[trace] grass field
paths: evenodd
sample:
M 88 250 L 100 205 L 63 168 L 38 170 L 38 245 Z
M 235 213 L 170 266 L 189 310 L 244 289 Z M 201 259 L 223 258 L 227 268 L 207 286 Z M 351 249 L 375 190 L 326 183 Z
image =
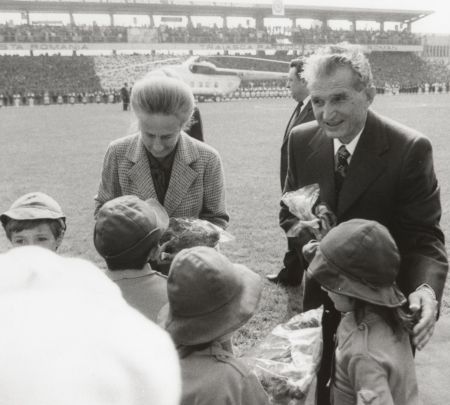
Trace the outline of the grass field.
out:
M 61 250 L 61 254 L 86 257 L 103 267 L 102 261 L 95 251 L 92 241 L 93 219 L 93 197 L 97 190 L 104 153 L 109 142 L 126 134 L 133 114 L 122 112 L 119 105 L 80 105 L 0 109 L 0 116 L 0 211 L 6 210 L 14 199 L 27 192 L 38 190 L 48 193 L 60 202 L 68 218 L 68 229 Z M 285 126 L 293 107 L 293 101 L 288 99 L 241 101 L 222 103 L 205 103 L 200 105 L 203 119 L 206 141 L 217 149 L 222 157 L 226 174 L 228 208 L 231 218 L 229 230 L 235 237 L 235 241 L 222 245 L 222 251 L 235 261 L 245 264 L 262 275 L 279 271 L 286 244 L 283 233 L 278 226 L 278 214 L 280 191 L 278 172 L 280 147 Z M 450 148 L 449 139 L 450 117 L 449 111 L 450 95 L 408 95 L 402 96 L 380 96 L 375 100 L 374 109 L 422 132 L 430 137 L 434 146 L 435 166 L 440 183 L 443 209 L 442 227 L 448 236 L 450 229 Z M 300 307 L 300 289 L 294 288 L 287 290 L 266 283 L 262 302 L 258 314 L 238 334 L 237 342 L 241 352 Z M 450 305 L 450 291 L 446 287 L 443 312 L 448 312 Z M 9 248 L 5 237 L 0 237 L 0 252 Z

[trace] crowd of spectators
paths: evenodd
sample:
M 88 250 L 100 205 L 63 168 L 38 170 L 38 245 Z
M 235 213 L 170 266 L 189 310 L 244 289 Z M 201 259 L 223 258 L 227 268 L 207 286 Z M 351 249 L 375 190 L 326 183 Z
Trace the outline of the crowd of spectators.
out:
M 317 44 L 327 44 L 332 43 L 347 42 L 355 44 L 374 44 L 391 45 L 395 44 L 400 45 L 419 45 L 421 42 L 421 37 L 406 30 L 391 30 L 387 31 L 373 30 L 357 30 L 355 31 L 342 29 L 338 30 L 327 28 L 315 27 L 317 28 L 304 29 L 300 27 L 296 27 L 292 32 L 292 43 Z
M 199 25 L 195 26 L 189 25 L 186 27 L 169 27 L 165 25 L 158 27 L 158 41 L 162 43 L 249 43 L 268 43 L 275 42 L 276 35 L 270 35 L 268 28 L 256 30 L 256 28 L 239 26 L 232 28 L 220 28 L 215 25 L 211 27 Z
M 118 26 L 79 25 L 72 24 L 68 25 L 18 25 L 0 24 L 0 42 L 27 42 L 65 43 L 72 42 L 78 43 L 121 42 L 127 42 L 127 28 Z
M 398 86 L 400 89 L 405 90 L 412 87 L 423 86 L 427 83 L 429 84 L 446 82 L 450 82 L 450 71 L 446 66 L 436 62 L 432 62 L 424 60 L 414 53 L 410 52 L 371 52 L 368 56 L 371 65 L 376 87 L 381 88 L 391 86 Z
M 102 90 L 100 81 L 95 71 L 94 61 L 91 57 L 83 56 L 61 56 L 57 55 L 23 56 L 14 56 L 2 55 L 0 58 L 0 93 L 5 94 L 19 94 L 24 95 L 30 92 L 38 94 L 48 91 L 64 94 L 74 92 L 97 91 Z
M 154 28 L 155 33 L 153 41 L 160 43 L 271 43 L 314 44 L 336 43 L 344 41 L 360 44 L 388 44 L 415 45 L 421 43 L 421 37 L 406 30 L 393 30 L 389 31 L 371 30 L 335 30 L 328 27 L 319 27 L 303 28 L 299 26 L 292 29 L 288 27 L 265 27 L 261 29 L 241 26 L 230 28 L 225 27 L 196 25 L 190 24 L 184 27 L 170 27 L 164 24 Z M 128 28 L 123 26 L 73 25 L 11 25 L 5 24 L 0 26 L 0 42 L 47 42 L 62 43 L 73 42 L 77 43 L 128 42 Z
M 30 104 L 30 94 L 35 104 L 56 103 L 63 103 L 120 102 L 119 90 L 125 82 L 131 84 L 153 69 L 168 63 L 172 65 L 183 61 L 174 61 L 174 55 L 150 54 L 149 55 L 135 54 L 132 55 L 91 56 L 62 56 L 58 55 L 24 56 L 0 56 L 0 94 L 3 99 L 3 105 L 14 105 L 14 96 L 21 99 L 21 104 Z M 442 63 L 426 61 L 414 53 L 406 52 L 373 52 L 368 55 L 372 68 L 376 87 L 379 93 L 426 92 L 448 92 L 450 88 L 450 70 Z M 266 55 L 262 58 L 212 56 L 202 58 L 218 67 L 254 70 L 286 72 L 289 60 L 298 55 L 289 55 L 285 52 L 280 51 L 273 55 Z M 246 91 L 272 89 L 284 87 L 285 83 L 281 81 L 277 83 L 269 82 L 242 81 L 241 88 Z M 285 60 L 286 64 L 278 63 Z

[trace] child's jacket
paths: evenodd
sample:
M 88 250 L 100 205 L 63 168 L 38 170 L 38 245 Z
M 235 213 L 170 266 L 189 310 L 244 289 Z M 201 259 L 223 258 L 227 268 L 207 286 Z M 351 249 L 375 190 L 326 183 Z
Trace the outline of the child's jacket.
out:
M 215 342 L 209 347 L 203 350 L 194 352 L 181 360 L 182 380 L 182 398 L 181 405 L 269 405 L 269 400 L 264 390 L 256 377 L 241 360 L 237 359 L 231 352 L 224 350 L 219 343 Z
M 369 312 L 358 326 L 352 313 L 348 313 L 343 316 L 336 335 L 337 342 L 331 390 L 331 404 L 336 405 L 419 405 L 417 383 L 412 350 L 408 333 L 404 330 L 398 338 L 387 323 L 377 313 Z

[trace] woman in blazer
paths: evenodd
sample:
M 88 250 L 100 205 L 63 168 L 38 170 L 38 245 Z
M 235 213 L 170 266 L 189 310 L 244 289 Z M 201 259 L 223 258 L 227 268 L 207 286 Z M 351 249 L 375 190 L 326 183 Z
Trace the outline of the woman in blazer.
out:
M 207 220 L 223 228 L 227 225 L 229 218 L 226 209 L 225 200 L 224 174 L 220 157 L 217 151 L 211 147 L 188 136 L 183 130 L 189 127 L 194 109 L 194 98 L 190 87 L 178 78 L 155 75 L 147 77 L 134 84 L 131 96 L 131 104 L 138 121 L 138 131 L 131 135 L 114 141 L 109 145 L 104 160 L 101 180 L 95 202 L 95 215 L 105 202 L 122 195 L 132 194 L 144 199 L 155 198 L 164 206 L 170 217 L 194 217 Z

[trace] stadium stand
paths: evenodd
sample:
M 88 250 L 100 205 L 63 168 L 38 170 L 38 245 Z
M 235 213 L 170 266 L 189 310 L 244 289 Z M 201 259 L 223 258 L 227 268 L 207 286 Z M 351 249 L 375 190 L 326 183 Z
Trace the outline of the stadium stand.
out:
M 298 44 L 302 43 L 311 44 L 326 44 L 344 42 L 348 42 L 354 44 L 367 44 L 412 45 L 417 45 L 421 43 L 421 36 L 404 30 L 400 31 L 391 30 L 387 31 L 373 30 L 358 30 L 354 31 L 348 30 L 334 30 L 330 28 L 316 28 L 304 29 L 300 27 L 296 27 L 292 33 L 292 42 Z
M 127 29 L 124 27 L 91 25 L 93 26 L 81 25 L 62 25 L 58 26 L 40 25 L 18 25 L 0 24 L 0 42 L 43 42 L 50 43 L 85 42 L 89 43 L 96 42 L 127 42 Z
M 0 96 L 5 106 L 14 104 L 14 95 L 20 95 L 22 104 L 29 104 L 28 95 L 33 93 L 35 105 L 44 103 L 44 94 L 48 93 L 51 103 L 58 103 L 58 94 L 62 97 L 61 103 L 71 103 L 71 96 L 75 102 L 119 102 L 118 89 L 126 82 L 131 84 L 150 70 L 161 66 L 167 58 L 173 63 L 172 55 L 135 55 L 87 56 L 62 56 L 58 55 L 24 56 L 0 56 Z M 449 92 L 450 72 L 443 63 L 425 61 L 413 52 L 371 52 L 368 56 L 372 65 L 375 83 L 379 93 L 389 92 L 393 93 L 404 92 Z M 277 71 L 282 72 L 286 71 L 286 65 L 273 62 L 269 59 L 289 61 L 293 57 L 283 52 L 260 59 L 253 57 L 232 57 L 216 56 L 203 58 L 219 67 L 252 70 Z M 274 96 L 287 96 L 283 82 L 269 81 L 242 81 L 240 92 L 235 97 L 257 98 L 258 91 L 262 94 L 270 93 Z
M 50 95 L 67 95 L 73 92 L 79 93 L 101 91 L 102 89 L 99 79 L 95 71 L 94 60 L 90 57 L 83 56 L 67 57 L 55 55 L 50 56 L 46 55 L 38 56 L 9 56 L 0 56 L 0 93 L 9 100 L 3 105 L 12 105 L 11 98 L 13 95 L 18 94 L 24 97 L 30 93 L 34 94 L 36 98 L 36 103 L 43 99 L 44 92 L 49 92 Z
M 228 43 L 232 44 L 247 43 L 275 43 L 286 40 L 294 44 L 315 44 L 336 43 L 344 41 L 357 44 L 378 44 L 417 45 L 421 43 L 421 37 L 406 30 L 401 31 L 357 30 L 334 30 L 328 27 L 314 27 L 306 29 L 299 27 L 276 27 L 272 29 L 265 27 L 258 29 L 240 26 L 233 28 L 220 28 L 216 26 L 209 27 L 199 24 L 195 26 L 190 25 L 183 27 L 170 27 L 164 24 L 153 29 L 157 31 L 154 40 L 159 43 Z M 59 26 L 39 25 L 14 25 L 2 24 L 0 28 L 0 42 L 14 42 L 79 43 L 128 42 L 128 27 L 110 26 L 63 25 Z
M 399 87 L 399 92 L 405 92 L 424 84 L 427 83 L 431 84 L 437 82 L 441 83 L 450 81 L 450 72 L 444 65 L 434 62 L 427 62 L 415 54 L 410 52 L 389 52 L 388 54 L 384 52 L 373 52 L 368 55 L 371 64 L 375 82 L 377 89 L 394 85 Z

